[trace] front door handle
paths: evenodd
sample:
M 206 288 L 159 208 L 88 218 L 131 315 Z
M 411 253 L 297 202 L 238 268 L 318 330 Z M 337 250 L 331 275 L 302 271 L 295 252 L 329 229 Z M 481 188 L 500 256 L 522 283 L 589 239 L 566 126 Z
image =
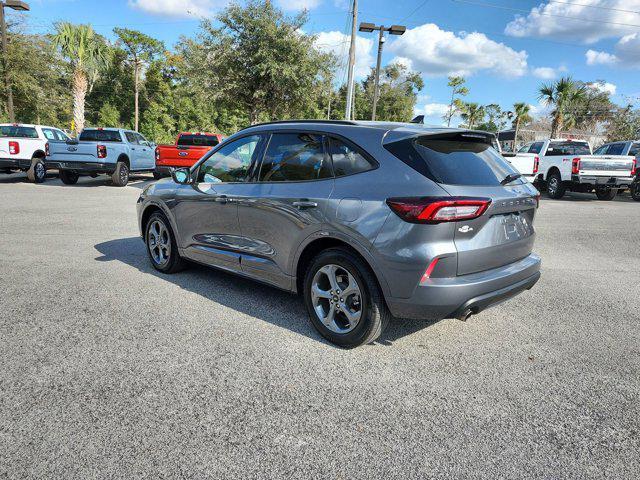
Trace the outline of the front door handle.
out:
M 318 206 L 317 202 L 310 201 L 306 200 L 299 200 L 301 201 L 297 201 L 293 202 L 293 206 L 300 209 L 315 208 Z

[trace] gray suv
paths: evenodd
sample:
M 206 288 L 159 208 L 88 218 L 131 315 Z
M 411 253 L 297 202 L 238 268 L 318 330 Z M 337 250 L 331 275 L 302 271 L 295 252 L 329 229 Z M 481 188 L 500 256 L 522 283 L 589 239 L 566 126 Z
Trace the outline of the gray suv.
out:
M 238 132 L 209 152 L 191 169 L 176 169 L 171 177 L 148 186 L 137 201 L 139 225 L 152 265 L 161 272 L 172 273 L 182 268 L 187 260 L 227 270 L 302 295 L 312 322 L 321 335 L 341 347 L 355 347 L 376 340 L 390 316 L 419 319 L 465 318 L 534 286 L 540 275 L 540 258 L 532 253 L 535 234 L 533 224 L 539 198 L 537 190 L 523 179 L 491 146 L 492 135 L 484 132 L 396 123 L 331 121 L 289 121 L 256 125 Z

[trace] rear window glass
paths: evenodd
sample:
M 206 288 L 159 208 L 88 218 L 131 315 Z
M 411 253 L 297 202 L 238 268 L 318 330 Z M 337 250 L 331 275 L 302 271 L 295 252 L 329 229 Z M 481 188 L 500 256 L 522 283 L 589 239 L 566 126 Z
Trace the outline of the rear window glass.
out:
M 633 143 L 631 147 L 628 155 L 637 156 L 640 154 L 640 143 Z
M 462 135 L 454 135 L 442 138 L 432 137 L 422 137 L 412 140 L 406 140 L 385 145 L 385 147 L 404 162 L 419 172 L 438 183 L 456 185 L 485 186 L 496 186 L 510 174 L 518 174 L 491 145 L 474 138 L 469 138 Z
M 178 140 L 178 146 L 208 146 L 212 147 L 218 145 L 219 141 L 216 136 L 204 135 L 181 135 Z
M 121 142 L 122 140 L 119 132 L 111 130 L 84 130 L 79 137 L 79 141 L 89 141 L 112 142 Z
M 625 145 L 624 143 L 617 143 L 609 146 L 607 153 L 609 155 L 622 155 Z
M 590 155 L 591 153 L 590 149 L 588 144 L 584 143 L 572 142 L 554 142 L 550 143 L 546 153 L 547 156 L 581 155 Z
M 31 127 L 17 126 L 0 126 L 0 137 L 23 138 L 38 138 L 38 134 L 35 128 Z

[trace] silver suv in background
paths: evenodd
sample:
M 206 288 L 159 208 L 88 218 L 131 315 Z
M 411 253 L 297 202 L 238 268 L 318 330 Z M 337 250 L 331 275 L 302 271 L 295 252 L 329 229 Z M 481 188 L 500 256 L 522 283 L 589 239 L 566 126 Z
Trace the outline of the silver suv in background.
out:
M 290 121 L 257 125 L 238 132 L 203 157 L 193 168 L 174 170 L 173 177 L 148 186 L 137 201 L 139 226 L 153 267 L 168 274 L 181 269 L 187 260 L 220 268 L 293 292 L 302 293 L 312 323 L 325 338 L 343 347 L 354 347 L 376 340 L 390 316 L 419 319 L 465 318 L 534 286 L 539 277 L 540 258 L 532 253 L 535 234 L 533 224 L 539 199 L 537 190 L 525 180 L 491 147 L 492 135 L 483 132 L 376 122 L 316 121 Z

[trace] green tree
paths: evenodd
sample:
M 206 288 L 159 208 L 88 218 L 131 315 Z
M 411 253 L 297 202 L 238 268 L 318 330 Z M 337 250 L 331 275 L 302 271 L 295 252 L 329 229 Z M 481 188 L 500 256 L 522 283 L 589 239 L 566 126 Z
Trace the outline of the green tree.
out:
M 616 110 L 616 105 L 611 102 L 610 97 L 610 93 L 604 88 L 606 82 L 600 81 L 586 83 L 584 82 L 578 82 L 583 88 L 584 94 L 572 102 L 570 109 L 576 127 L 583 130 L 593 131 L 597 129 L 598 125 L 608 122 L 612 119 L 613 114 Z
M 127 60 L 133 69 L 134 87 L 134 128 L 137 132 L 139 128 L 139 97 L 141 77 L 145 67 L 159 54 L 165 49 L 163 43 L 141 32 L 124 28 L 114 28 L 114 32 L 118 38 L 118 44 L 122 46 L 128 56 Z
M 477 125 L 476 129 L 492 132 L 496 132 L 503 129 L 506 124 L 505 119 L 505 113 L 498 104 L 490 104 L 483 107 L 484 109 L 484 116 L 486 116 L 485 121 Z
M 607 141 L 612 142 L 617 141 L 621 141 L 640 138 L 640 110 L 634 109 L 632 105 L 628 105 L 624 107 L 617 107 L 609 122 L 607 130 Z
M 377 118 L 380 120 L 406 122 L 410 121 L 413 116 L 414 109 L 417 99 L 417 95 L 424 87 L 424 81 L 418 72 L 409 71 L 406 66 L 396 63 L 392 63 L 383 68 L 380 77 L 379 95 L 377 109 Z M 375 71 L 373 68 L 368 77 L 362 82 L 364 97 L 364 102 L 357 102 L 360 107 L 357 111 L 358 118 L 371 118 L 372 109 L 375 86 Z
M 95 32 L 90 25 L 75 25 L 68 22 L 60 22 L 55 25 L 56 33 L 52 36 L 53 43 L 70 63 L 73 73 L 72 88 L 74 129 L 78 132 L 84 128 L 85 120 L 85 101 L 87 92 L 95 81 L 100 70 L 106 67 L 109 61 L 109 50 L 104 39 Z
M 187 75 L 199 82 L 214 97 L 232 102 L 245 112 L 251 125 L 263 119 L 289 118 L 310 109 L 317 101 L 318 85 L 327 65 L 331 63 L 331 55 L 320 53 L 314 46 L 314 37 L 300 32 L 307 19 L 305 12 L 291 18 L 286 16 L 270 2 L 251 0 L 244 7 L 233 3 L 216 17 L 220 27 L 207 20 L 203 21 L 196 41 L 186 42 L 183 47 L 188 68 Z
M 101 107 L 98 113 L 98 120 L 97 124 L 101 126 L 117 127 L 121 127 L 120 115 L 118 109 L 110 103 L 106 102 Z
M 520 127 L 532 121 L 532 116 L 531 118 L 530 111 L 531 107 L 528 103 L 518 102 L 513 105 L 514 112 L 514 116 L 513 120 L 512 125 L 514 129 L 514 149 L 517 144 L 518 136 Z
M 474 129 L 476 125 L 482 122 L 485 116 L 485 107 L 480 105 L 477 103 L 457 102 L 457 109 L 460 113 L 461 118 L 465 121 L 465 127 L 470 129 Z
M 570 77 L 563 77 L 555 82 L 548 84 L 544 84 L 539 87 L 539 91 L 538 99 L 548 106 L 553 107 L 552 116 L 551 137 L 555 139 L 563 128 L 570 128 L 574 125 L 576 120 L 574 107 L 579 102 L 583 101 L 586 93 L 584 84 L 575 81 Z
M 456 112 L 455 106 L 461 104 L 456 102 L 456 97 L 460 96 L 464 96 L 468 95 L 469 91 L 465 85 L 466 81 L 464 77 L 460 76 L 448 76 L 448 86 L 452 88 L 451 101 L 450 100 L 449 110 L 447 114 L 445 114 L 443 118 L 447 121 L 447 126 L 450 126 L 452 118 L 456 115 L 457 111 Z

